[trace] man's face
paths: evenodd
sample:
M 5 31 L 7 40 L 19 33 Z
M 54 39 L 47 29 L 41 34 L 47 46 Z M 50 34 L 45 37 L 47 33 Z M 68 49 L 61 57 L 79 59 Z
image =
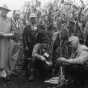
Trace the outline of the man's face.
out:
M 78 46 L 78 42 L 74 40 L 75 41 L 71 41 L 70 43 L 71 47 L 75 48 L 75 50 Z
M 33 17 L 31 18 L 31 22 L 33 25 L 36 24 L 36 19 L 37 18 Z
M 7 17 L 6 16 L 8 12 L 8 11 L 3 9 L 1 12 L 1 14 L 3 17 Z

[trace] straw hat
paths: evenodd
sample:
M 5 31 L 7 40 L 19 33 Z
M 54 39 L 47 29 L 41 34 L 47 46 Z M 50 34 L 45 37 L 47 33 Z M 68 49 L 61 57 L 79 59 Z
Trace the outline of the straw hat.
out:
M 71 36 L 68 41 L 71 42 L 79 42 L 79 38 L 76 36 Z
M 1 6 L 0 4 L 0 10 L 3 10 L 10 11 L 10 10 L 7 5 L 6 6 L 5 4 Z

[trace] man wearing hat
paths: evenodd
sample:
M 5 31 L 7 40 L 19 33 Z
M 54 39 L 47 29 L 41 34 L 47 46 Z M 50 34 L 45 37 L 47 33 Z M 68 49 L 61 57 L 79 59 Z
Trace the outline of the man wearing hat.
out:
M 34 13 L 31 13 L 29 17 L 29 21 L 26 22 L 26 25 L 23 32 L 23 45 L 24 51 L 25 61 L 24 65 L 25 63 L 26 76 L 28 75 L 29 76 L 29 74 L 28 74 L 30 69 L 28 69 L 29 59 L 30 58 L 32 58 L 32 52 L 33 48 L 36 43 L 37 39 L 37 34 L 36 36 L 37 32 L 37 28 L 38 30 L 37 26 L 36 22 L 37 24 L 36 20 L 37 22 L 36 18 L 37 20 L 36 16 L 37 17 Z
M 29 58 L 30 57 L 31 57 L 32 53 L 31 55 L 32 51 L 33 50 L 31 50 L 36 41 L 36 35 L 35 35 L 37 30 L 37 26 L 34 26 L 37 24 L 34 23 L 36 18 L 37 17 L 33 14 L 31 14 L 30 17 L 30 22 L 27 21 L 26 25 L 27 24 L 24 29 L 23 34 L 23 39 L 24 51 L 25 57 Z M 30 55 L 29 54 L 30 51 Z
M 13 36 L 13 35 L 14 34 L 10 33 L 10 29 L 11 25 L 10 21 L 7 17 L 8 12 L 10 11 L 6 5 L 4 5 L 0 7 L 0 77 L 7 77 L 8 74 L 10 69 L 9 61 L 10 49 L 10 38 L 14 37 Z
M 76 83 L 80 82 L 78 83 L 80 84 L 79 87 L 80 88 L 80 86 L 84 86 L 86 84 L 82 84 L 85 83 L 86 80 L 88 83 L 88 69 L 87 65 L 88 59 L 88 47 L 84 45 L 80 44 L 79 39 L 77 36 L 71 36 L 69 39 L 69 43 L 71 44 L 72 48 L 74 48 L 75 51 L 73 56 L 71 58 L 67 59 L 63 57 L 58 58 L 57 61 L 60 62 L 64 63 L 66 67 L 65 71 L 66 71 L 67 74 L 70 78 L 70 75 L 72 79 L 75 80 Z

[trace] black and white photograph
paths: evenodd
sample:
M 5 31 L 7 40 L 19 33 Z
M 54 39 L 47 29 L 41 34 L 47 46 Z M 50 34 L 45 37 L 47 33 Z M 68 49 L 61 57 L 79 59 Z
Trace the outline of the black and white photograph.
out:
M 88 0 L 0 0 L 0 88 L 88 88 L 88 28 Z

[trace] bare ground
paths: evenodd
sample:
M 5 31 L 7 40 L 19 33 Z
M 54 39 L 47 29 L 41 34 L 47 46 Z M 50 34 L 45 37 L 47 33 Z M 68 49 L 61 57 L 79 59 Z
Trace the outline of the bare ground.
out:
M 38 80 L 32 81 L 28 81 L 26 78 L 22 77 L 12 77 L 8 80 L 6 80 L 0 79 L 0 88 L 46 88 L 44 84 L 42 84 L 44 83 Z

